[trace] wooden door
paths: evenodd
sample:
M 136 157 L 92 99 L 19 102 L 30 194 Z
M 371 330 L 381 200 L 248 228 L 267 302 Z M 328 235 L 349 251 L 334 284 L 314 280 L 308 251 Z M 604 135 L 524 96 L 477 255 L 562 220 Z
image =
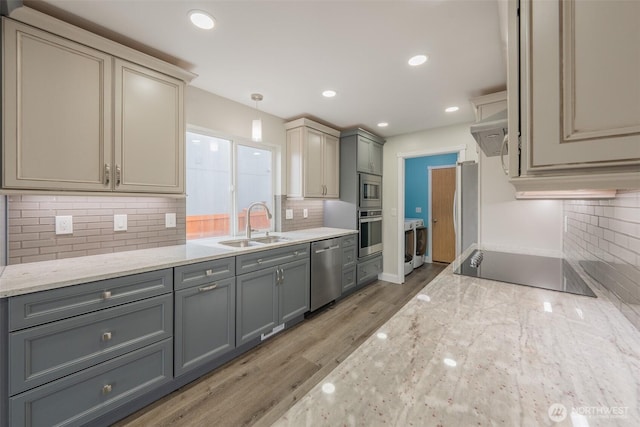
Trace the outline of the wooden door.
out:
M 432 195 L 431 194 L 432 211 L 431 225 L 432 231 L 432 260 L 436 262 L 444 262 L 451 263 L 455 258 L 455 237 L 453 211 L 453 204 L 456 185 L 456 167 L 431 169 Z
M 146 68 L 116 58 L 115 91 L 115 157 L 116 161 L 115 190 L 121 191 L 161 193 L 184 193 L 184 142 L 185 134 L 183 112 L 184 82 Z

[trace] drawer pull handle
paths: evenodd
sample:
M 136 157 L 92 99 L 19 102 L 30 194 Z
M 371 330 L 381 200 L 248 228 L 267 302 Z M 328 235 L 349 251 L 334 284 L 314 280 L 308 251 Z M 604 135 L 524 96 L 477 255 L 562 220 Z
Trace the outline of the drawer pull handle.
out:
M 258 259 L 257 262 L 258 264 L 262 264 L 263 260 L 262 259 Z
M 104 395 L 109 394 L 112 390 L 112 385 L 110 384 L 106 384 L 108 385 L 104 385 L 102 389 L 102 394 Z
M 107 300 L 111 298 L 112 296 L 112 295 L 111 291 L 104 291 L 102 294 L 102 298 L 103 300 Z
M 214 275 L 214 271 L 211 269 L 207 269 L 209 270 L 206 270 L 205 274 L 206 276 L 210 276 Z
M 298 251 L 294 251 L 293 254 L 294 256 L 298 256 Z
M 212 285 L 201 287 L 199 288 L 199 292 L 204 292 L 212 290 L 217 288 L 217 284 L 212 284 Z
M 102 341 L 105 342 L 110 341 L 112 338 L 112 332 L 106 332 L 102 334 Z

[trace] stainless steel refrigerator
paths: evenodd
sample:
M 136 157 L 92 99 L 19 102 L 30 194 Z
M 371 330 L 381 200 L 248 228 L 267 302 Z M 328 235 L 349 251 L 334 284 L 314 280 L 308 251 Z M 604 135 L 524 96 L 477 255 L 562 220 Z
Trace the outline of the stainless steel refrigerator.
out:
M 471 161 L 457 163 L 457 187 L 459 190 L 454 198 L 454 219 L 456 238 L 456 255 L 459 255 L 466 250 L 469 246 L 478 242 L 479 230 L 479 176 L 478 163 Z

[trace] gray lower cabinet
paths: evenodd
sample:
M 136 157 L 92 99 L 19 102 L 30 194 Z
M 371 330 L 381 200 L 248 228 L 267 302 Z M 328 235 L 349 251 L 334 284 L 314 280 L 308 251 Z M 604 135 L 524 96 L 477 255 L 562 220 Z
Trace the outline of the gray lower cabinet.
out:
M 356 278 L 357 248 L 356 244 L 357 242 L 357 235 L 349 235 L 341 238 L 342 254 L 342 293 L 344 294 L 355 288 L 357 283 Z
M 271 265 L 278 260 L 289 260 L 289 254 L 297 260 L 257 270 L 237 276 L 236 325 L 236 345 L 239 346 L 261 335 L 270 333 L 276 326 L 302 315 L 309 310 L 310 282 L 309 245 L 305 244 L 302 248 L 298 246 L 282 251 L 281 249 L 261 252 L 258 264 Z M 243 260 L 245 256 L 241 256 L 237 258 L 237 265 L 247 267 L 251 264 L 249 258 Z M 245 255 L 255 258 L 255 254 Z
M 171 339 L 166 339 L 116 358 L 9 398 L 9 425 L 14 426 L 46 427 L 53 426 L 75 426 L 86 425 L 92 420 L 168 382 L 172 380 L 172 355 L 173 347 Z
M 378 255 L 371 258 L 358 263 L 357 270 L 357 286 L 360 286 L 376 280 L 378 276 L 378 274 L 382 272 L 382 255 Z
M 217 358 L 235 348 L 235 301 L 236 291 L 235 276 L 226 279 L 181 290 L 175 291 L 175 365 L 174 372 L 176 377 L 195 367 Z

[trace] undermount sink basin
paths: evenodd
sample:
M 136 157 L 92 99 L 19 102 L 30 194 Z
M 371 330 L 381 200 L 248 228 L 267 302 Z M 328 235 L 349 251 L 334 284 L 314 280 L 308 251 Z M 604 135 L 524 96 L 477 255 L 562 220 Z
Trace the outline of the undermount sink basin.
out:
M 266 236 L 253 238 L 251 240 L 247 239 L 242 239 L 223 241 L 221 241 L 218 243 L 227 246 L 242 248 L 276 243 L 289 241 L 289 239 L 278 236 Z
M 286 238 L 278 236 L 263 236 L 265 237 L 253 238 L 252 241 L 261 243 L 266 244 L 282 242 L 285 242 L 291 240 Z
M 239 239 L 237 240 L 221 241 L 220 244 L 233 247 L 237 247 L 241 248 L 254 246 L 258 246 L 261 244 L 252 240 L 244 239 Z

